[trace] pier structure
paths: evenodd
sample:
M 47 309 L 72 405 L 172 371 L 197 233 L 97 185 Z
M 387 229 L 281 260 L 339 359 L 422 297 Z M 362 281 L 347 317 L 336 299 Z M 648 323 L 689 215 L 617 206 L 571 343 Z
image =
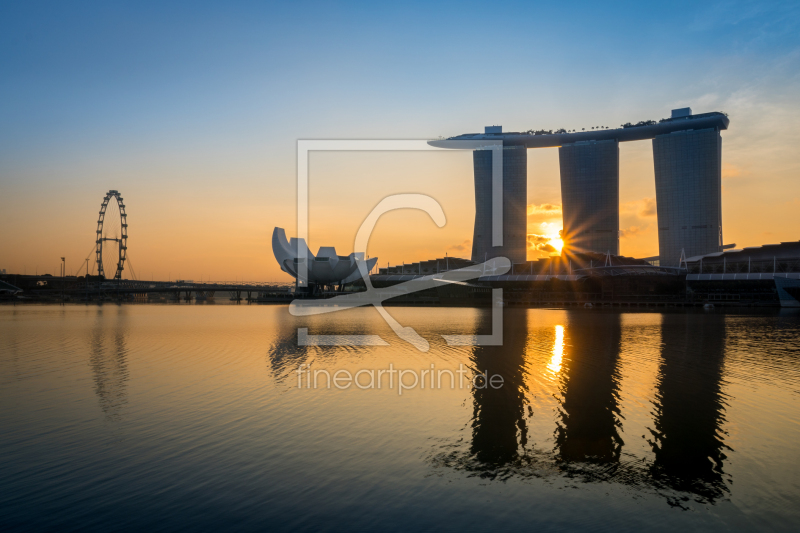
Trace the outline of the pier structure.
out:
M 189 280 L 167 281 L 155 281 L 119 279 L 103 280 L 91 275 L 89 281 L 85 277 L 44 275 L 40 276 L 8 275 L 5 281 L 0 280 L 0 289 L 6 286 L 14 288 L 5 293 L 23 301 L 69 301 L 73 302 L 156 301 L 178 302 L 183 301 L 213 301 L 216 294 L 221 292 L 230 294 L 231 301 L 289 302 L 297 296 L 293 293 L 294 283 L 284 282 L 208 281 L 197 282 Z

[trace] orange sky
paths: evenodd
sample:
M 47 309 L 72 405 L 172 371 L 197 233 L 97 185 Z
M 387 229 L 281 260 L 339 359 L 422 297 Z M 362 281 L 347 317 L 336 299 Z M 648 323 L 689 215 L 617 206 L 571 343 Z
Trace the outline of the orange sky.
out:
M 49 190 L 30 190 L 21 182 L 9 184 L 1 200 L 3 245 L 0 249 L 0 267 L 10 272 L 57 272 L 59 257 L 66 256 L 68 273 L 77 269 L 92 251 L 96 214 L 105 191 L 113 186 L 123 193 L 128 210 L 130 263 L 139 278 L 287 280 L 272 257 L 270 239 L 273 226 L 283 226 L 291 237 L 295 232 L 295 175 L 291 165 L 272 169 L 266 162 L 248 163 L 232 160 L 230 165 L 210 154 L 196 160 L 138 160 L 112 180 L 104 175 L 104 161 L 73 161 L 76 169 L 90 168 L 89 183 L 73 188 L 68 178 Z M 355 232 L 368 212 L 386 195 L 404 192 L 428 193 L 442 203 L 448 222 L 441 230 L 422 212 L 397 211 L 384 215 L 373 234 L 368 254 L 379 257 L 379 264 L 410 262 L 445 255 L 469 257 L 474 211 L 471 153 L 458 151 L 429 152 L 313 152 L 310 161 L 310 247 L 315 251 L 321 245 L 335 246 L 340 253 L 351 253 Z M 797 180 L 798 158 L 792 143 L 798 136 L 787 128 L 770 131 L 764 121 L 775 126 L 778 111 L 799 115 L 797 107 L 782 107 L 767 117 L 757 111 L 731 115 L 731 129 L 723 133 L 723 218 L 725 242 L 745 246 L 800 239 L 800 185 Z M 655 211 L 655 192 L 651 142 L 620 143 L 620 174 L 621 254 L 642 257 L 658 254 Z M 529 234 L 554 236 L 561 227 L 558 149 L 529 150 L 528 174 Z M 531 247 L 529 259 L 548 255 Z
M 386 4 L 374 9 L 326 3 L 310 8 L 293 4 L 171 7 L 105 3 L 102 9 L 55 3 L 47 9 L 21 3 L 3 11 L 0 26 L 0 269 L 15 273 L 58 272 L 59 257 L 66 256 L 67 272 L 75 272 L 92 253 L 99 204 L 108 189 L 121 190 L 128 209 L 130 265 L 140 279 L 287 280 L 272 256 L 270 238 L 275 225 L 294 235 L 297 139 L 431 139 L 481 131 L 485 125 L 502 125 L 505 131 L 584 129 L 669 117 L 671 108 L 691 107 L 695 113 L 722 111 L 731 116 L 730 130 L 723 132 L 723 239 L 740 247 L 800 239 L 800 13 L 791 3 L 651 5 L 619 6 L 587 2 L 579 8 L 526 2 L 509 9 L 487 10 L 483 4 L 435 5 Z M 385 195 L 400 192 L 426 193 L 439 200 L 448 218 L 441 230 L 420 212 L 392 212 L 379 221 L 368 252 L 383 265 L 470 253 L 474 207 L 471 154 L 464 152 L 436 153 L 314 153 L 310 160 L 310 247 L 336 246 L 339 253 L 351 253 L 356 229 L 373 206 Z M 658 254 L 651 142 L 620 144 L 621 254 L 642 257 Z M 544 248 L 559 229 L 560 190 L 557 149 L 529 150 L 529 231 L 532 243 Z M 529 257 L 548 253 L 532 248 Z

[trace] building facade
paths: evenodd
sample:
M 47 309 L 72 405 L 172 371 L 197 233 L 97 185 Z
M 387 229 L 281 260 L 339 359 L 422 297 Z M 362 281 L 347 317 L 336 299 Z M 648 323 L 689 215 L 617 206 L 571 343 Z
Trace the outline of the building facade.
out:
M 721 135 L 717 128 L 687 130 L 656 136 L 653 140 L 660 265 L 665 266 L 678 266 L 683 253 L 684 258 L 722 251 L 721 168 Z
M 564 145 L 559 148 L 562 200 L 563 226 L 562 236 L 565 251 L 576 253 L 587 252 L 609 253 L 619 256 L 619 149 L 617 140 L 604 140 L 602 141 L 586 141 Z
M 591 252 L 619 254 L 619 143 L 646 140 L 653 141 L 659 244 L 659 259 L 662 266 L 677 266 L 683 253 L 687 257 L 720 251 L 722 247 L 721 210 L 721 131 L 728 128 L 730 121 L 723 112 L 693 114 L 690 108 L 673 109 L 670 118 L 625 124 L 619 128 L 594 127 L 589 131 L 549 131 L 503 132 L 500 126 L 487 127 L 483 133 L 470 133 L 428 142 L 434 147 L 459 148 L 457 141 L 504 143 L 503 247 L 492 247 L 492 191 L 491 182 L 492 158 L 490 149 L 474 151 L 476 207 L 472 260 L 478 262 L 497 256 L 506 256 L 515 264 L 525 261 L 527 245 L 527 178 L 525 149 L 558 147 L 561 173 L 564 249 L 568 252 Z
M 507 257 L 513 264 L 524 263 L 527 259 L 527 150 L 523 145 L 503 146 L 503 200 L 502 204 L 503 216 L 503 245 L 496 247 L 492 246 L 492 176 L 493 149 L 474 150 L 473 155 L 476 212 L 471 257 L 473 261 L 480 263 L 494 257 Z

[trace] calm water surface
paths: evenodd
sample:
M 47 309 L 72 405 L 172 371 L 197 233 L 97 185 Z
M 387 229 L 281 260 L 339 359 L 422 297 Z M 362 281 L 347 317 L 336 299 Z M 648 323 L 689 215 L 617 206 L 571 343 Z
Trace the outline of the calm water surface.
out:
M 291 318 L 286 307 L 245 305 L 0 306 L 0 528 L 4 531 L 211 530 L 462 530 L 512 528 L 530 530 L 709 530 L 799 530 L 800 514 L 800 316 L 796 313 L 630 313 L 593 310 L 505 310 L 503 347 L 448 347 L 440 334 L 489 334 L 492 324 L 488 310 L 390 308 L 400 323 L 413 327 L 432 344 L 427 354 L 396 338 L 373 309 L 359 309 L 312 318 Z M 501 389 L 443 388 L 375 389 L 297 388 L 299 364 L 319 370 L 431 369 L 467 368 L 504 376 Z M 391 345 L 372 347 L 297 347 L 297 327 L 307 327 L 310 334 L 379 334 Z

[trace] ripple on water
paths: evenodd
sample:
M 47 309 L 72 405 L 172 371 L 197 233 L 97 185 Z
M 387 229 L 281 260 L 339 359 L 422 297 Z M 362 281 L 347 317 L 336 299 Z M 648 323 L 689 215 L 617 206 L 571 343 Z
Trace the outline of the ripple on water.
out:
M 0 306 L 0 506 L 0 525 L 4 530 L 119 529 L 322 529 L 344 524 L 353 529 L 468 528 L 491 516 L 493 527 L 628 529 L 789 528 L 798 521 L 797 457 L 800 326 L 797 316 L 778 313 L 626 313 L 597 310 L 504 310 L 503 346 L 449 346 L 442 334 L 488 335 L 491 331 L 490 309 L 387 308 L 400 325 L 411 327 L 431 344 L 427 352 L 399 339 L 373 309 L 358 309 L 316 317 L 291 317 L 284 306 L 139 306 Z M 299 365 L 332 372 L 386 369 L 471 370 L 504 377 L 501 388 L 450 387 L 415 389 L 297 388 Z M 313 335 L 379 335 L 389 346 L 297 346 L 299 326 Z

